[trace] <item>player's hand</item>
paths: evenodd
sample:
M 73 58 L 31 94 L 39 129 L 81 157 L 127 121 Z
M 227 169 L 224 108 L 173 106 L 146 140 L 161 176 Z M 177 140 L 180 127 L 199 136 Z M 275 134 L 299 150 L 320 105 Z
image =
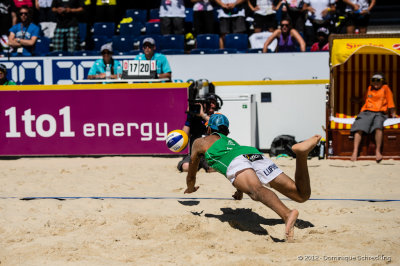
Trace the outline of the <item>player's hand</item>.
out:
M 243 192 L 239 190 L 238 190 L 231 196 L 236 200 L 242 200 L 243 196 Z
M 195 192 L 199 189 L 199 186 L 194 186 L 196 187 L 190 188 L 188 187 L 184 192 L 184 194 L 189 194 Z

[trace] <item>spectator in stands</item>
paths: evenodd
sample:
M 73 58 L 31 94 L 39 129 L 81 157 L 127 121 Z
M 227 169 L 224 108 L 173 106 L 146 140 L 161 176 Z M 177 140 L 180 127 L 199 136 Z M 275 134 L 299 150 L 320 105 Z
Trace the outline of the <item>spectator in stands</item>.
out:
M 35 6 L 39 13 L 39 22 L 54 22 L 56 21 L 55 16 L 52 10 L 51 11 L 51 7 L 53 0 L 35 0 Z
M 7 69 L 5 65 L 4 64 L 0 64 L 0 85 L 16 85 L 16 83 L 12 81 L 7 79 Z
M 122 74 L 122 67 L 119 61 L 113 59 L 112 54 L 113 54 L 112 43 L 103 44 L 100 50 L 102 57 L 102 59 L 100 59 L 96 60 L 91 68 L 88 73 L 88 79 L 103 79 L 108 78 L 115 79 L 119 78 Z M 110 77 L 106 77 L 107 73 L 107 65 L 109 65 L 110 69 Z
M 256 6 L 253 6 L 252 1 L 253 0 L 248 0 L 248 5 L 250 9 L 254 12 L 254 33 L 258 33 L 263 31 L 267 31 L 272 32 L 276 29 L 276 8 L 274 4 L 273 5 L 273 0 L 256 0 Z
M 17 9 L 19 9 L 24 6 L 31 8 L 33 8 L 33 0 L 13 0 L 15 5 Z
M 329 34 L 330 34 L 328 29 L 324 27 L 322 27 L 317 30 L 317 35 L 318 41 L 312 45 L 311 50 L 312 52 L 317 51 L 329 51 L 329 39 L 328 41 Z
M 356 32 L 356 29 L 358 29 L 360 33 L 366 33 L 370 17 L 370 12 L 375 5 L 377 0 L 343 0 L 347 5 L 345 10 L 347 14 L 346 29 L 347 33 L 351 34 Z
M 200 34 L 211 34 L 215 32 L 214 29 L 214 10 L 212 4 L 210 0 L 191 0 L 192 3 L 194 3 L 193 10 L 193 20 L 194 32 L 196 36 Z
M 186 18 L 184 0 L 161 0 L 160 10 L 159 14 L 160 18 L 161 35 L 173 34 L 184 34 L 185 24 L 185 16 Z
M 303 0 L 288 0 L 286 4 L 287 8 L 287 14 L 291 20 L 294 28 L 301 34 L 303 34 L 305 30 L 305 28 L 304 30 L 307 12 L 303 10 L 304 2 Z
M 308 18 L 305 24 L 305 28 L 304 37 L 306 40 L 307 46 L 311 46 L 316 40 L 316 32 L 320 27 L 324 27 L 328 29 L 332 29 L 332 16 L 335 11 L 335 0 L 304 0 L 303 11 L 307 12 Z
M 224 47 L 224 38 L 226 34 L 235 33 L 245 33 L 246 31 L 245 10 L 243 6 L 244 0 L 215 0 L 216 3 L 221 7 L 218 11 L 218 16 L 220 27 L 220 48 L 223 49 Z
M 24 6 L 19 10 L 18 16 L 19 14 L 19 19 L 20 23 L 17 24 L 10 28 L 9 44 L 13 49 L 12 56 L 28 56 L 32 55 L 35 45 L 40 33 L 40 30 L 38 26 L 31 22 L 32 16 L 32 9 Z
M 170 80 L 171 80 L 171 69 L 168 61 L 165 55 L 164 55 L 160 53 L 155 53 L 156 48 L 156 44 L 154 39 L 150 37 L 143 39 L 142 46 L 144 54 L 140 54 L 135 57 L 135 60 L 156 60 L 157 70 L 157 74 L 158 78 L 166 78 Z
M 291 25 L 290 19 L 286 18 L 281 21 L 280 29 L 275 30 L 271 36 L 267 40 L 264 44 L 263 53 L 268 53 L 268 47 L 274 39 L 278 39 L 278 43 L 276 52 L 297 52 L 296 41 L 300 48 L 301 53 L 306 51 L 306 47 L 304 39 L 300 35 L 297 30 L 293 29 Z
M 57 26 L 55 30 L 53 41 L 53 51 L 64 51 L 64 41 L 66 38 L 67 46 L 67 50 L 72 53 L 76 50 L 77 43 L 79 32 L 78 21 L 79 13 L 83 12 L 83 4 L 81 0 L 53 0 L 52 6 L 52 10 L 56 15 L 57 22 Z
M 0 48 L 0 52 L 3 50 L 7 52 L 9 47 L 8 43 L 8 39 L 9 31 L 10 27 L 16 24 L 17 22 L 17 18 L 15 5 L 13 1 L 14 0 L 0 0 L 0 41 L 1 45 Z
M 367 134 L 373 133 L 375 130 L 376 160 L 379 163 L 382 159 L 381 149 L 383 140 L 383 123 L 388 117 L 388 111 L 392 117 L 396 117 L 395 106 L 392 92 L 389 87 L 385 83 L 385 79 L 383 73 L 373 73 L 371 80 L 371 84 L 368 88 L 365 98 L 365 103 L 352 126 L 351 133 L 354 133 L 354 145 L 351 160 L 356 161 L 358 156 L 359 146 L 361 142 L 363 132 Z

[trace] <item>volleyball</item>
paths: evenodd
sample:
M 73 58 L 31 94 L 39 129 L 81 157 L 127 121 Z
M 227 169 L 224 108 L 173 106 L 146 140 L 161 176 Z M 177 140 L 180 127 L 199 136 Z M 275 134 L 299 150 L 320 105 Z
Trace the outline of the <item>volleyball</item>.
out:
M 174 152 L 179 152 L 183 150 L 186 146 L 188 142 L 188 137 L 186 133 L 182 130 L 174 130 L 170 132 L 169 132 L 166 139 L 166 144 L 169 149 Z

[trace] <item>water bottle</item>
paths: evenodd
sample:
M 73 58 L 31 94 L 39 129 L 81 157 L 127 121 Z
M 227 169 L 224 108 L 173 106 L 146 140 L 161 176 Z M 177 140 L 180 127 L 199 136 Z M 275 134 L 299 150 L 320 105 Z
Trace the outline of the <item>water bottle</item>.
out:
M 326 141 L 323 137 L 320 142 L 319 153 L 319 160 L 324 159 L 325 157 L 325 145 Z
M 122 66 L 118 65 L 117 70 L 117 76 L 119 80 L 121 80 L 122 72 L 121 67 Z
M 328 155 L 332 156 L 334 152 L 333 149 L 332 140 L 329 140 L 328 151 Z
M 107 64 L 106 67 L 106 79 L 110 79 L 111 77 L 111 68 L 110 64 Z

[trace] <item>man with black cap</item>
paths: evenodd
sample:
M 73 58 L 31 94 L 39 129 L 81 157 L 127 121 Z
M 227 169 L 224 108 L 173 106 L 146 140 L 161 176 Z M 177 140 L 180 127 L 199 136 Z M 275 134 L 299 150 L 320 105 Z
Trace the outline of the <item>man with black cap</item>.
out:
M 157 74 L 158 78 L 166 78 L 170 80 L 171 78 L 171 69 L 168 61 L 165 55 L 158 53 L 155 52 L 156 48 L 156 44 L 154 39 L 150 37 L 148 37 L 144 39 L 142 43 L 142 47 L 144 54 L 140 54 L 135 57 L 135 60 L 155 60 L 156 62 L 157 70 Z
M 377 72 L 372 75 L 370 85 L 365 96 L 365 103 L 362 108 L 351 128 L 351 133 L 354 134 L 354 141 L 353 152 L 351 158 L 352 161 L 356 161 L 358 156 L 359 147 L 361 142 L 363 133 L 369 134 L 375 132 L 375 139 L 376 149 L 375 147 L 376 161 L 379 163 L 383 158 L 381 151 L 383 140 L 383 126 L 384 122 L 388 117 L 388 112 L 392 117 L 396 117 L 395 106 L 393 98 L 393 94 L 389 87 L 385 83 L 385 79 L 383 73 Z
M 107 43 L 102 46 L 100 50 L 102 55 L 102 59 L 99 59 L 95 61 L 88 74 L 88 79 L 117 79 L 118 75 L 122 75 L 122 68 L 120 63 L 118 60 L 114 60 L 112 56 L 113 52 L 112 43 Z
M 200 186 L 195 186 L 197 171 L 201 156 L 204 156 L 210 166 L 218 172 L 224 175 L 232 184 L 237 190 L 232 197 L 240 201 L 243 197 L 243 193 L 246 193 L 249 197 L 255 201 L 259 201 L 274 211 L 282 218 L 285 223 L 285 231 L 286 241 L 292 242 L 294 235 L 294 225 L 300 212 L 295 209 L 289 209 L 277 196 L 269 187 L 273 188 L 294 201 L 302 203 L 308 200 L 311 194 L 310 180 L 307 163 L 309 152 L 317 145 L 322 136 L 316 135 L 300 143 L 293 145 L 292 149 L 296 154 L 296 158 L 295 181 L 289 177 L 274 163 L 256 148 L 247 146 L 242 146 L 232 139 L 227 137 L 229 133 L 229 121 L 223 114 L 212 114 L 208 122 L 208 136 L 194 140 L 188 174 L 186 178 L 187 189 L 183 193 L 192 193 L 198 190 Z
M 5 65 L 4 64 L 0 64 L 0 85 L 16 85 L 16 83 L 7 79 L 7 69 Z

